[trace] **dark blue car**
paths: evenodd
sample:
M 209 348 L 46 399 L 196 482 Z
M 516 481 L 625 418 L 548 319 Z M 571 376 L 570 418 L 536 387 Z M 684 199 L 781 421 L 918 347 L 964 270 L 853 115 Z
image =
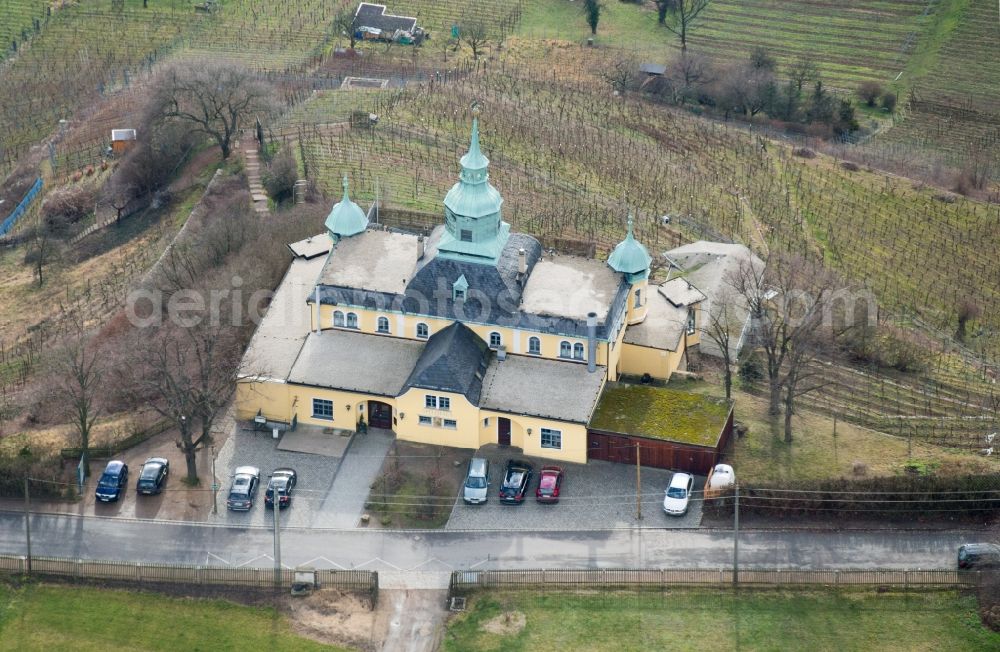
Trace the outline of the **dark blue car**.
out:
M 99 480 L 95 494 L 98 501 L 109 502 L 116 501 L 120 496 L 124 490 L 128 479 L 128 466 L 123 462 L 118 460 L 114 460 L 109 462 L 104 472 Z

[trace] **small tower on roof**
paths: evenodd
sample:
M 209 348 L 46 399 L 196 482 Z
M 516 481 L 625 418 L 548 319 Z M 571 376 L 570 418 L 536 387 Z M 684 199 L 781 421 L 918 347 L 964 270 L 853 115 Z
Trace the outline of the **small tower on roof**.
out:
M 630 325 L 642 322 L 646 317 L 648 297 L 648 279 L 652 259 L 645 247 L 633 237 L 633 218 L 630 213 L 627 224 L 627 233 L 625 239 L 618 244 L 612 252 L 607 261 L 610 267 L 616 271 L 625 274 L 626 278 L 631 285 L 631 296 L 628 306 L 628 321 Z
M 349 198 L 349 183 L 346 173 L 343 178 L 343 196 L 341 201 L 334 205 L 325 222 L 325 226 L 334 242 L 343 237 L 349 237 L 364 232 L 369 222 L 366 214 L 363 209 Z
M 446 224 L 438 246 L 438 252 L 442 257 L 495 265 L 509 237 L 510 225 L 502 220 L 501 211 L 503 200 L 498 191 L 489 182 L 488 168 L 490 160 L 481 152 L 478 120 L 479 110 L 477 105 L 473 105 L 473 121 L 469 150 L 461 159 L 461 170 L 458 181 L 449 191 L 444 199 Z

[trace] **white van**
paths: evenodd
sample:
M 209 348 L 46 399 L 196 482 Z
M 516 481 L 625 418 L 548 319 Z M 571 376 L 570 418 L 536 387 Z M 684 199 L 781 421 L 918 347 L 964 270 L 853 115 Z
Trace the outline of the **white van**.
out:
M 463 500 L 469 504 L 475 504 L 486 503 L 488 495 L 488 481 L 489 461 L 483 458 L 472 458 L 469 465 L 467 476 L 463 489 Z

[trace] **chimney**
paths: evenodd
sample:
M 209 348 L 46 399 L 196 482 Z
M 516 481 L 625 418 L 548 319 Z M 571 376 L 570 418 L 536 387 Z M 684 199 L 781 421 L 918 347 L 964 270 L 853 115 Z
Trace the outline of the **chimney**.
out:
M 520 248 L 518 252 L 518 258 L 519 264 L 518 271 L 522 276 L 526 275 L 527 271 L 527 264 L 526 251 L 524 248 Z
M 425 253 L 425 241 L 423 235 L 419 235 L 417 239 L 417 259 L 420 260 L 424 257 Z
M 315 332 L 318 333 L 321 331 L 321 327 L 320 316 L 321 318 L 320 289 L 318 285 L 317 285 L 314 290 L 315 321 Z
M 588 360 L 588 372 L 592 373 L 596 371 L 596 339 L 597 315 L 594 311 L 587 314 Z

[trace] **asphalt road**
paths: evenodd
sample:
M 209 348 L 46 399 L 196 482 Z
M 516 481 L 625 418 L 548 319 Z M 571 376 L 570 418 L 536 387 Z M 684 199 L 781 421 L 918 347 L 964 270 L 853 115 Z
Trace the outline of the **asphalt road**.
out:
M 371 570 L 440 572 L 458 569 L 537 568 L 722 568 L 732 565 L 733 533 L 725 530 L 640 530 L 503 532 L 334 530 L 289 528 L 281 533 L 282 563 L 287 566 L 308 565 L 318 568 L 362 568 Z M 35 513 L 32 517 L 32 554 L 65 558 L 125 560 L 138 562 L 269 567 L 272 563 L 273 535 L 269 529 L 200 525 L 176 522 L 112 519 Z M 958 544 L 984 535 L 934 531 L 822 532 L 793 530 L 741 532 L 740 561 L 743 567 L 795 569 L 874 568 L 952 569 Z M 24 519 L 22 513 L 0 511 L 0 553 L 25 554 Z

